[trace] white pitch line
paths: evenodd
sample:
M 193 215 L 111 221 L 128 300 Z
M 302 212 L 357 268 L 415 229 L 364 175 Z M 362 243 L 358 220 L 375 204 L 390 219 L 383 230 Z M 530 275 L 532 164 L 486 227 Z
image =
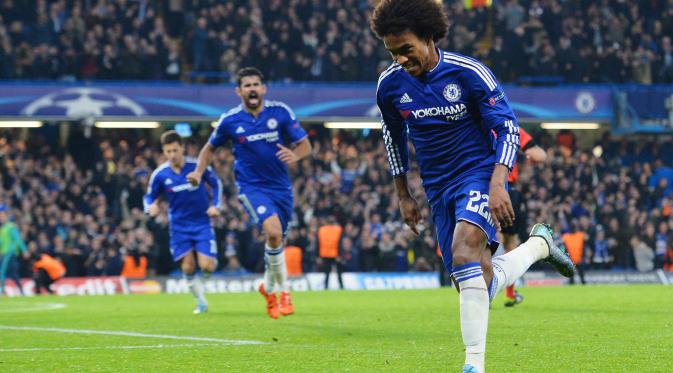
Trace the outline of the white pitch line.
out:
M 18 308 L 14 308 L 0 309 L 0 313 L 7 313 L 28 312 L 39 311 L 59 309 L 65 308 L 67 304 L 59 303 L 38 303 L 34 304 L 24 303 L 17 303 L 23 305 Z
M 0 330 L 38 331 L 47 332 L 95 335 L 110 335 L 148 338 L 182 340 L 212 342 L 233 345 L 247 345 L 266 344 L 265 342 L 249 340 L 237 340 L 202 337 L 184 336 L 138 333 L 134 332 L 116 331 L 77 329 L 49 328 L 42 327 L 16 326 L 0 325 Z
M 80 350 L 92 350 L 109 349 L 113 350 L 120 349 L 124 350 L 133 349 L 160 349 L 167 348 L 190 347 L 198 347 L 221 346 L 224 344 L 206 343 L 201 344 L 170 344 L 166 345 L 162 344 L 156 345 L 141 345 L 119 346 L 110 346 L 88 347 L 66 347 L 48 348 L 44 347 L 32 348 L 14 348 L 0 349 L 0 353 L 5 352 L 24 352 L 47 351 L 57 351 Z

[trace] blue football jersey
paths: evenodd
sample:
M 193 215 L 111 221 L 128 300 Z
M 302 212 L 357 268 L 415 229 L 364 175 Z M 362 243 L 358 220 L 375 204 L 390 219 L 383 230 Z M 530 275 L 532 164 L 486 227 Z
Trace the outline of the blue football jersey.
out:
M 167 197 L 169 208 L 169 219 L 171 231 L 189 231 L 196 226 L 210 225 L 210 219 L 206 212 L 211 205 L 221 208 L 222 183 L 209 166 L 202 177 L 205 182 L 195 187 L 188 182 L 186 176 L 196 169 L 196 159 L 186 158 L 182 169 L 178 174 L 172 169 L 169 162 L 162 163 L 151 175 L 144 201 L 145 213 L 149 212 L 149 206 L 163 194 Z M 209 185 L 212 191 L 212 204 L 209 200 L 209 195 L 205 185 Z
M 288 106 L 281 102 L 264 100 L 264 107 L 258 118 L 243 109 L 241 105 L 237 106 L 221 116 L 217 127 L 213 132 L 209 140 L 210 144 L 215 147 L 223 146 L 230 139 L 233 144 L 233 153 L 235 157 L 234 171 L 237 184 L 240 188 L 253 187 L 267 189 L 290 190 L 291 186 L 287 165 L 275 155 L 279 150 L 278 144 L 289 145 L 303 140 L 307 135 L 292 111 Z
M 492 173 L 495 164 L 500 163 L 512 169 L 519 146 L 519 132 L 517 122 L 503 89 L 488 68 L 476 60 L 465 56 L 438 50 L 439 61 L 437 66 L 420 78 L 411 77 L 398 63 L 392 64 L 379 78 L 377 89 L 377 103 L 381 112 L 383 136 L 391 171 L 394 176 L 405 174 L 409 169 L 407 137 L 410 137 L 415 149 L 423 184 L 430 199 L 448 186 L 476 173 Z

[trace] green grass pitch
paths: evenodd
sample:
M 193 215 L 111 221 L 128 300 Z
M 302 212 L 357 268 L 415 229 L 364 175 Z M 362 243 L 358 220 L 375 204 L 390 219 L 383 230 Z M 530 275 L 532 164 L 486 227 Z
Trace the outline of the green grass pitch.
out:
M 464 358 L 459 326 L 458 295 L 452 288 L 429 290 L 294 293 L 295 315 L 274 321 L 266 316 L 262 297 L 257 294 L 209 294 L 210 313 L 192 316 L 193 301 L 190 295 L 134 295 L 128 296 L 0 298 L 0 372 L 195 372 L 199 371 L 256 372 L 459 372 Z M 490 315 L 487 348 L 487 372 L 673 372 L 673 287 L 650 285 L 626 286 L 607 286 L 524 288 L 525 303 L 512 309 L 504 308 L 502 295 L 495 299 Z M 217 340 L 159 338 L 125 334 L 82 334 L 91 330 L 165 335 L 179 337 L 213 338 Z M 65 308 L 34 311 L 48 302 L 65 304 Z M 226 344 L 218 339 L 258 341 L 266 344 Z M 59 332 L 16 327 L 61 328 Z M 77 332 L 65 333 L 63 329 Z

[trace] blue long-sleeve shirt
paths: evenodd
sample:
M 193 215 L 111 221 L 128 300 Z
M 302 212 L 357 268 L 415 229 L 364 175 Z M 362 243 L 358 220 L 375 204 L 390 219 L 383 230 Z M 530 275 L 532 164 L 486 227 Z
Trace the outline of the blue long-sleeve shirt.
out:
M 172 169 L 169 162 L 160 165 L 151 175 L 144 201 L 145 213 L 149 212 L 149 206 L 157 200 L 163 193 L 166 197 L 169 205 L 169 219 L 171 231 L 189 231 L 191 227 L 201 224 L 210 225 L 210 219 L 206 212 L 211 205 L 221 208 L 222 183 L 210 167 L 207 168 L 203 175 L 204 182 L 195 187 L 188 182 L 186 176 L 196 169 L 197 161 L 192 158 L 186 158 L 182 168 L 178 174 Z M 209 185 L 212 191 L 212 203 L 205 185 Z
M 380 76 L 377 88 L 377 103 L 382 115 L 382 132 L 392 174 L 396 176 L 405 174 L 409 169 L 408 136 L 414 145 L 424 187 L 430 201 L 448 185 L 461 180 L 466 176 L 481 172 L 492 173 L 495 164 L 502 164 L 511 169 L 515 162 L 520 140 L 517 121 L 501 86 L 487 67 L 472 58 L 443 51 L 438 49 L 439 59 L 437 66 L 418 79 L 407 74 L 399 64 L 394 63 Z

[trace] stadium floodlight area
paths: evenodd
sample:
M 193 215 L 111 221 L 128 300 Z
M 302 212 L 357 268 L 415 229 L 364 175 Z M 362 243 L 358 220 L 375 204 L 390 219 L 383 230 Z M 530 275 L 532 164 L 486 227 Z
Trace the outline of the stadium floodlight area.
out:
M 25 121 L 19 120 L 9 120 L 5 121 L 0 121 L 0 128 L 37 128 L 42 127 L 43 123 L 42 121 L 26 120 Z
M 160 123 L 155 121 L 97 121 L 94 126 L 98 128 L 115 129 L 130 129 L 134 128 L 143 129 L 150 129 L 159 128 Z
M 592 122 L 541 122 L 541 128 L 549 130 L 560 130 L 564 129 L 575 130 L 595 130 L 600 128 L 602 126 L 598 123 Z

